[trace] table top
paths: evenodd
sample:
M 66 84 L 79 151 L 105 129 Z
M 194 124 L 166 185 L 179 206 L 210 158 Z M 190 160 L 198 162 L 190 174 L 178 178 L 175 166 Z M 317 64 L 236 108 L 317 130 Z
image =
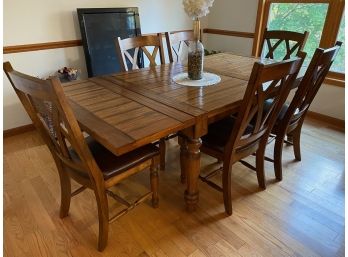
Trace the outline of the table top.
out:
M 220 115 L 226 115 L 237 110 L 244 93 L 250 73 L 256 58 L 244 57 L 224 53 L 205 57 L 205 70 L 221 75 L 221 82 L 215 85 L 199 88 L 182 86 L 174 83 L 171 78 L 176 74 L 186 71 L 186 67 L 177 63 L 161 65 L 155 67 L 91 78 L 64 84 L 64 90 L 69 99 L 74 112 L 83 130 L 92 136 L 116 155 L 120 155 L 141 146 L 152 142 L 172 133 L 189 128 L 194 128 L 195 137 L 199 137 L 207 133 L 207 123 Z
M 277 62 L 277 60 L 267 58 L 251 57 L 246 57 L 227 52 L 211 55 L 205 57 L 204 69 L 207 71 L 232 77 L 237 78 L 248 81 L 254 64 L 255 62 L 259 62 L 265 64 L 269 64 Z M 308 67 L 303 65 L 302 65 L 297 78 L 301 79 L 304 75 Z

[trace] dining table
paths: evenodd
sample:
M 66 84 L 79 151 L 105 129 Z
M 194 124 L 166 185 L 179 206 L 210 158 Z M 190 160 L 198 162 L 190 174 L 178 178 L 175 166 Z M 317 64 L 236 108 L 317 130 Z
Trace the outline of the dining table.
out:
M 88 78 L 88 79 L 65 83 L 63 87 L 82 130 L 89 134 L 110 151 L 118 156 L 175 133 L 180 134 L 180 163 L 181 171 L 186 182 L 186 188 L 184 195 L 187 210 L 192 211 L 196 209 L 199 198 L 198 182 L 200 171 L 200 155 L 201 137 L 207 134 L 209 123 L 237 112 L 244 94 L 253 65 L 259 58 L 240 56 L 230 53 L 220 53 L 214 55 L 206 56 L 204 62 L 204 71 L 214 73 L 221 77 L 221 81 L 215 85 L 200 87 L 183 86 L 175 83 L 172 79 L 177 73 L 187 72 L 187 67 L 180 63 L 171 63 L 135 70 Z

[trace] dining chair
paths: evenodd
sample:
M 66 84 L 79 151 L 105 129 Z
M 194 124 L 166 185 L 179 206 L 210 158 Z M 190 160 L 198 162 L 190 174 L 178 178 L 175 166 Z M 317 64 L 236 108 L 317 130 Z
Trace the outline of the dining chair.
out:
M 284 104 L 272 130 L 271 135 L 275 137 L 274 152 L 274 159 L 269 160 L 274 162 L 274 167 L 275 175 L 277 180 L 282 180 L 282 154 L 284 142 L 293 145 L 294 154 L 296 160 L 301 161 L 300 141 L 302 126 L 309 108 L 330 69 L 330 68 L 343 42 L 336 42 L 334 47 L 326 49 L 318 48 L 316 50 L 304 76 L 300 82 L 293 98 L 289 104 Z M 286 137 L 291 140 L 285 140 L 285 136 L 288 136 Z
M 121 71 L 128 71 L 129 69 L 127 63 L 127 59 L 130 64 L 132 70 L 139 69 L 139 63 L 142 63 L 138 56 L 142 56 L 143 52 L 147 58 L 150 66 L 156 66 L 156 60 L 157 54 L 159 51 L 160 64 L 165 64 L 165 61 L 163 49 L 162 34 L 157 32 L 157 35 L 152 35 L 140 36 L 122 39 L 118 37 L 114 40 L 115 44 L 116 50 L 118 57 L 120 63 Z M 160 151 L 160 169 L 163 170 L 165 169 L 165 163 L 166 147 L 165 138 L 161 138 L 158 142 Z M 147 47 L 153 47 L 152 53 L 150 53 Z M 132 53 L 129 51 L 135 51 Z
M 295 55 L 301 51 L 302 51 L 306 43 L 309 33 L 306 31 L 302 33 L 290 31 L 278 30 L 268 30 L 266 27 L 263 34 L 263 38 L 262 42 L 261 51 L 264 51 L 261 56 L 265 58 L 276 59 L 281 59 L 285 60 L 290 58 L 293 55 Z M 279 51 L 281 58 L 276 58 L 278 52 L 275 51 Z M 265 45 L 267 48 L 264 49 Z
M 193 31 L 180 31 L 176 32 L 165 32 L 165 35 L 168 53 L 169 61 L 172 62 L 180 62 L 180 57 L 182 56 L 183 52 L 184 45 L 189 46 L 189 41 L 194 41 L 194 35 Z
M 231 174 L 233 164 L 242 159 L 256 152 L 256 170 L 259 187 L 265 189 L 266 187 L 264 171 L 264 155 L 269 134 L 278 114 L 288 95 L 291 87 L 296 78 L 302 63 L 302 58 L 295 57 L 290 59 L 269 64 L 265 64 L 261 62 L 256 62 L 253 67 L 244 96 L 241 102 L 239 110 L 236 116 L 230 116 L 209 125 L 207 134 L 201 138 L 202 142 L 201 151 L 211 156 L 223 161 L 223 167 L 204 176 L 200 176 L 201 180 L 219 191 L 223 192 L 225 210 L 228 215 L 232 215 L 231 184 Z M 209 179 L 222 169 L 222 188 Z M 265 112 L 263 106 L 265 101 L 272 99 L 272 106 Z
M 144 56 L 140 53 L 142 53 L 147 57 L 150 66 L 156 66 L 156 60 L 157 54 L 159 51 L 160 64 L 165 64 L 162 40 L 162 34 L 158 33 L 157 35 L 153 35 L 139 36 L 122 39 L 119 37 L 116 38 L 114 42 L 115 42 L 116 52 L 118 56 L 120 62 L 120 66 L 122 71 L 128 71 L 129 69 L 127 63 L 127 59 L 132 69 L 130 70 L 139 69 L 140 56 Z M 149 47 L 153 47 L 152 53 L 149 52 Z M 130 52 L 133 51 L 133 53 Z
M 38 79 L 13 70 L 10 62 L 4 62 L 3 68 L 9 80 L 39 133 L 47 145 L 56 164 L 60 180 L 61 195 L 60 218 L 67 217 L 69 211 L 71 198 L 87 188 L 92 189 L 95 195 L 98 209 L 99 229 L 98 248 L 100 252 L 106 247 L 108 239 L 108 225 L 151 196 L 153 208 L 158 206 L 158 177 L 157 170 L 159 155 L 158 148 L 151 144 L 143 146 L 131 152 L 120 156 L 116 156 L 90 137 L 84 137 L 59 81 L 56 77 L 45 80 Z M 134 202 L 130 203 L 111 191 L 110 188 L 117 184 L 126 178 L 150 167 L 151 191 L 144 195 Z M 108 195 L 127 207 L 109 219 L 109 211 L 107 197 Z M 71 178 L 82 186 L 72 192 L 71 187 Z

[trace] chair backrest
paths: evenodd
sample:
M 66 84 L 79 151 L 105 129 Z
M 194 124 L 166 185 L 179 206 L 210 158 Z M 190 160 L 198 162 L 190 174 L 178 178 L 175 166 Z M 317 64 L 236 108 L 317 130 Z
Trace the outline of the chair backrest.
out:
M 291 59 L 286 60 L 269 64 L 265 64 L 260 62 L 256 62 L 253 67 L 246 90 L 236 120 L 225 149 L 225 159 L 232 158 L 239 159 L 249 155 L 257 150 L 262 139 L 267 140 L 269 134 L 279 113 L 281 108 L 284 103 L 297 76 L 303 61 L 305 54 L 301 52 L 301 58 L 296 57 Z M 264 105 L 266 101 L 271 102 L 271 107 L 265 111 Z
M 4 62 L 3 68 L 7 76 L 15 91 L 26 110 L 28 114 L 49 148 L 57 164 L 64 167 L 68 167 L 79 172 L 88 173 L 91 181 L 91 186 L 98 182 L 102 183 L 103 177 L 86 143 L 83 135 L 76 119 L 65 95 L 60 81 L 56 77 L 43 80 L 23 74 L 14 70 L 9 62 Z M 76 162 L 76 158 L 71 158 L 69 148 L 74 150 L 80 160 Z
M 304 33 L 300 33 L 291 31 L 273 30 L 269 30 L 266 28 L 263 35 L 263 39 L 262 44 L 261 51 L 265 50 L 264 47 L 266 43 L 268 52 L 262 53 L 266 59 L 267 58 L 276 59 L 278 52 L 282 55 L 278 58 L 284 60 L 289 59 L 292 55 L 295 56 L 298 52 L 303 51 L 303 49 L 307 40 L 309 34 L 306 30 Z
M 189 45 L 189 41 L 194 41 L 194 32 L 192 31 L 180 31 L 178 32 L 165 32 L 165 35 L 168 53 L 169 61 L 172 62 L 180 62 L 180 56 L 182 55 L 183 45 L 184 43 L 187 47 Z
M 162 39 L 162 35 L 160 32 L 156 35 L 139 36 L 130 38 L 123 39 L 123 40 L 119 37 L 115 39 L 115 45 L 117 54 L 120 61 L 121 71 L 128 71 L 127 58 L 132 66 L 132 70 L 135 69 L 139 69 L 138 62 L 140 53 L 144 53 L 148 60 L 151 66 L 156 66 L 156 58 L 158 51 L 160 56 L 160 63 L 163 64 L 165 63 L 163 48 Z M 154 47 L 152 53 L 145 47 Z M 133 56 L 131 54 L 128 50 L 132 50 Z
M 284 125 L 287 124 L 293 126 L 304 119 L 305 115 L 309 108 L 313 100 L 321 86 L 333 63 L 342 44 L 342 42 L 337 41 L 334 47 L 327 49 L 317 48 L 309 65 L 304 76 L 301 81 L 296 92 L 284 117 L 282 122 Z

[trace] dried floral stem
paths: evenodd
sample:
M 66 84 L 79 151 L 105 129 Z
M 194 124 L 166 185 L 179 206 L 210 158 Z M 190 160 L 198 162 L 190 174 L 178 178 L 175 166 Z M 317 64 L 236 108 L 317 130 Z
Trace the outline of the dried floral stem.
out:
M 185 11 L 188 15 L 190 17 L 193 19 L 201 18 L 202 17 L 206 16 L 209 12 L 209 7 L 211 7 L 214 1 L 215 0 L 183 0 L 183 3 Z

